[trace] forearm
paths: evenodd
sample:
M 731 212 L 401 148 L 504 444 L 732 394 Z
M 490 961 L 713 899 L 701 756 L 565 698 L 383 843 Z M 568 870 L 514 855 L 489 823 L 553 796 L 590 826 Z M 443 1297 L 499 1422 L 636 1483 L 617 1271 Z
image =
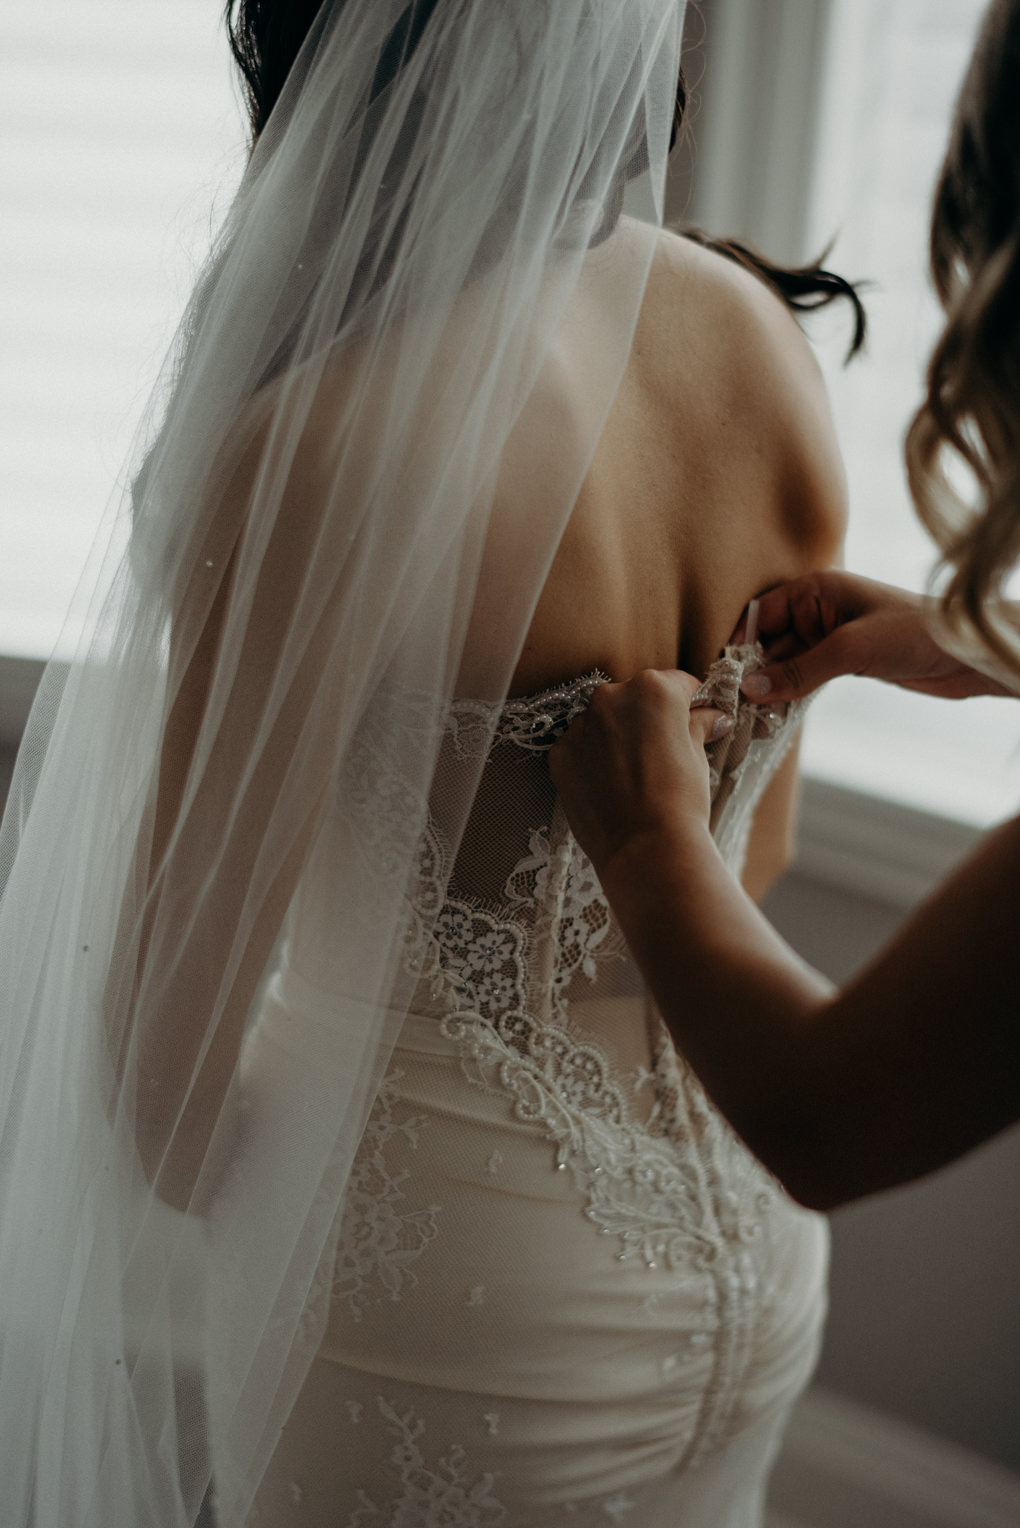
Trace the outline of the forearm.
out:
M 254 867 L 253 852 L 262 816 L 249 824 L 239 821 L 234 859 L 210 880 L 205 897 L 203 922 L 215 931 L 210 939 L 192 938 L 178 954 L 173 974 L 148 1020 L 140 1061 L 142 1073 L 161 1078 L 161 1087 L 153 1097 L 157 1108 L 142 1107 L 137 1118 L 137 1140 L 143 1167 L 162 1199 L 181 1211 L 193 1206 L 192 1195 L 202 1179 L 204 1199 L 216 1188 L 209 1176 L 208 1152 L 236 1078 L 237 1065 L 252 1003 L 274 948 L 311 841 L 319 803 L 296 828 L 290 848 L 250 920 L 244 906 Z M 236 968 L 226 975 L 224 952 L 239 950 Z M 180 853 L 187 855 L 190 846 L 184 841 Z M 208 1024 L 210 1014 L 217 1014 L 215 1025 Z
M 832 1003 L 832 987 L 789 948 L 730 874 L 706 829 L 685 824 L 655 837 L 630 841 L 600 872 L 605 891 L 677 1047 L 692 1064 L 712 1098 L 755 1152 L 780 1175 L 788 1159 L 797 1160 L 814 1126 L 811 1081 L 804 1077 L 806 1034 Z
M 603 869 L 608 895 L 679 1049 L 688 1057 L 716 1103 L 749 1145 L 798 1199 L 822 1209 L 928 1172 L 1020 1117 L 1020 1012 L 1013 955 L 1020 896 L 1020 821 L 1002 827 L 904 928 L 854 984 L 835 995 L 793 954 L 734 882 L 704 830 L 676 829 L 651 842 L 634 840 Z
M 1017 818 L 989 835 L 970 858 L 916 911 L 879 955 L 841 994 L 811 1031 L 812 1069 L 824 1080 L 818 1107 L 831 1109 L 846 1165 L 831 1174 L 838 1199 L 853 1197 L 920 1176 L 976 1146 L 1020 1118 L 1020 997 L 1017 990 L 1017 925 L 1020 914 L 1020 822 Z
M 801 1201 L 824 1208 L 917 1176 L 978 1143 L 1020 1115 L 1020 999 L 1017 994 L 1016 925 L 1020 908 L 1020 819 L 999 829 L 911 920 L 863 975 L 836 995 L 787 948 L 724 866 L 709 833 L 709 781 L 704 746 L 716 724 L 711 710 L 689 709 L 697 681 L 677 672 L 646 671 L 624 685 L 600 687 L 585 714 L 551 750 L 550 764 L 574 831 L 592 861 L 679 1049 L 688 1057 L 716 1103 L 751 1147 Z
M 316 708 L 332 640 L 331 610 L 327 606 L 279 698 L 275 693 L 287 618 L 297 602 L 292 590 L 301 573 L 278 556 L 255 589 L 254 612 L 244 635 L 231 684 L 210 725 L 208 711 L 234 569 L 232 560 L 192 653 L 178 633 L 180 673 L 163 740 L 153 841 L 144 874 L 147 890 L 132 1002 L 121 1046 L 121 1076 L 129 1054 L 140 1079 L 134 1131 L 145 1171 L 161 1196 L 179 1209 L 188 1206 L 233 1082 L 251 1006 L 298 882 L 330 785 L 338 708 Z M 297 753 L 313 712 L 321 718 L 320 748 L 307 747 L 303 767 Z M 289 788 L 291 803 L 285 814 L 278 803 Z M 301 767 L 302 789 L 288 784 Z

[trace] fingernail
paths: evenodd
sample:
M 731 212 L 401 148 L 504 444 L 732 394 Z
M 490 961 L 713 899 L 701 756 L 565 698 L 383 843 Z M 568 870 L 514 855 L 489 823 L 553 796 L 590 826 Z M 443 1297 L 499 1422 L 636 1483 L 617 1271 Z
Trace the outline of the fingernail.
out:
M 757 701 L 766 697 L 773 690 L 772 681 L 768 676 L 756 673 L 749 676 L 744 679 L 741 686 L 743 692 L 749 699 Z
M 715 741 L 721 738 L 727 734 L 733 729 L 734 723 L 733 718 L 725 715 L 720 715 L 716 720 L 713 725 L 710 735 L 710 741 Z

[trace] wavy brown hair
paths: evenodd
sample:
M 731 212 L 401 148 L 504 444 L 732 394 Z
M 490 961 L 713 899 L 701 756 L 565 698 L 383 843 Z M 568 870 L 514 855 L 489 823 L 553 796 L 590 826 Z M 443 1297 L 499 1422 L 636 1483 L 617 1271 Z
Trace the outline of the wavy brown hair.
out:
M 1020 672 L 1020 631 L 999 602 L 1005 580 L 1020 558 L 1020 0 L 992 0 L 962 88 L 937 189 L 931 231 L 931 270 L 948 321 L 929 364 L 926 396 L 908 431 L 906 450 L 908 477 L 919 515 L 942 551 L 939 569 L 951 573 L 941 601 L 946 622 L 955 633 L 976 632 L 987 649 L 1015 672 Z M 969 503 L 953 483 L 953 466 L 966 466 L 977 496 Z

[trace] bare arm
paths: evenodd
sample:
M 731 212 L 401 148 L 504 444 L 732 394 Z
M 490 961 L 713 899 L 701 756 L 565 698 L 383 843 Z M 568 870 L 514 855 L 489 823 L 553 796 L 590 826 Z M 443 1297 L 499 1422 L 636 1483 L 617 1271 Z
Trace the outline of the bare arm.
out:
M 684 675 L 649 673 L 624 686 L 603 686 L 586 716 L 552 752 L 551 767 L 576 833 L 590 855 L 668 1025 L 717 1103 L 748 1143 L 798 1199 L 824 1209 L 929 1171 L 1020 1118 L 1020 1005 L 1016 991 L 1016 923 L 1020 900 L 1020 820 L 1003 826 L 910 922 L 861 977 L 836 996 L 779 938 L 729 874 L 707 831 L 707 778 L 702 745 L 706 722 L 687 710 L 694 683 Z

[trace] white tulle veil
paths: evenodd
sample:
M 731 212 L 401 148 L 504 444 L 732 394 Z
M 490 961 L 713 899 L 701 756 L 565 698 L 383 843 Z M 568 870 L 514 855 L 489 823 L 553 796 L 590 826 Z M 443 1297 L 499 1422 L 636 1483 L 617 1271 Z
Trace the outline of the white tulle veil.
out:
M 4 1528 L 178 1528 L 204 1521 L 240 1526 L 322 1332 L 345 1178 L 414 980 L 411 905 L 425 812 L 441 810 L 452 843 L 471 797 L 428 802 L 445 711 L 456 693 L 498 705 L 506 693 L 535 603 L 626 362 L 654 239 L 633 229 L 660 220 L 684 6 L 677 0 L 438 0 L 385 90 L 376 88 L 384 53 L 415 13 L 411 0 L 326 2 L 260 140 L 181 328 L 123 503 L 113 511 L 79 617 L 74 662 L 47 671 L 22 748 L 0 847 L 0 1516 Z M 246 1096 L 243 1050 L 311 868 L 320 891 L 316 914 L 302 919 L 308 1061 L 265 1099 Z M 584 355 L 585 399 L 548 441 L 545 401 L 578 355 Z

